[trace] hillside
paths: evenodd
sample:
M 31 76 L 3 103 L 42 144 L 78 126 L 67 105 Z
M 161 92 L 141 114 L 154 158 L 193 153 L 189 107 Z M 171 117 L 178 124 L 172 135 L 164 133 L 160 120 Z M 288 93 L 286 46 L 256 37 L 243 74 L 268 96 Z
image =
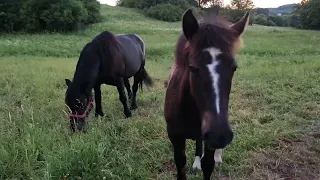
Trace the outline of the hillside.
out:
M 275 15 L 285 13 L 291 13 L 293 11 L 293 7 L 297 4 L 285 4 L 287 5 L 283 5 L 276 8 L 268 8 L 270 12 L 270 15 Z
M 164 81 L 168 79 L 170 68 L 173 62 L 174 48 L 178 37 L 181 32 L 181 22 L 169 23 L 148 18 L 134 9 L 102 5 L 103 21 L 75 33 L 13 34 L 0 34 L 0 179 L 72 180 L 76 179 L 119 180 L 145 180 L 149 179 L 170 180 L 175 179 L 176 172 L 173 157 L 172 147 L 168 139 L 163 112 L 165 90 Z M 320 32 L 312 31 L 295 30 L 288 28 L 257 26 L 249 26 L 244 36 L 244 48 L 236 56 L 238 68 L 234 75 L 230 97 L 229 121 L 234 132 L 234 141 L 223 152 L 221 165 L 213 171 L 213 179 L 247 180 L 252 179 L 295 179 L 308 180 L 319 179 L 320 169 L 319 145 L 320 129 L 320 78 Z M 66 87 L 65 78 L 71 79 L 74 73 L 80 51 L 96 35 L 105 30 L 118 34 L 123 33 L 136 33 L 144 40 L 146 47 L 146 69 L 155 82 L 153 87 L 137 93 L 137 110 L 133 111 L 133 118 L 125 119 L 121 102 L 116 88 L 112 86 L 102 85 L 102 108 L 106 116 L 102 118 L 95 118 L 93 109 L 88 120 L 88 129 L 86 133 L 70 133 L 69 123 L 64 102 Z M 194 141 L 187 141 L 187 173 L 190 180 L 200 180 L 202 176 L 201 172 L 192 170 L 195 148 Z

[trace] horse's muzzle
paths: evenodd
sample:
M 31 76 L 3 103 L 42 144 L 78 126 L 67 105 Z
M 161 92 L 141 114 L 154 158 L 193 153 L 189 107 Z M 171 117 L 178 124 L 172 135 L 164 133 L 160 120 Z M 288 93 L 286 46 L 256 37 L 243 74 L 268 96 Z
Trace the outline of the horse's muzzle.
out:
M 78 119 L 76 120 L 70 120 L 70 127 L 73 132 L 75 132 L 77 130 L 83 132 L 85 132 L 86 127 L 86 123 L 84 119 Z
M 234 136 L 232 130 L 224 130 L 226 131 L 219 132 L 213 131 L 209 131 L 205 133 L 204 134 L 204 140 L 206 144 L 209 149 L 222 149 L 224 148 L 232 142 Z

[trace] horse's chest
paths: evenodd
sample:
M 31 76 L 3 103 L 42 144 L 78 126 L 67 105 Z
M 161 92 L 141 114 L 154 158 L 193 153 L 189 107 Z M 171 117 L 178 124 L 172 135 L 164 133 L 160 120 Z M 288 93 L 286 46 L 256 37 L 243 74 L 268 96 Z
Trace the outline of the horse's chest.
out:
M 184 102 L 181 107 L 181 111 L 182 123 L 184 126 L 185 133 L 190 134 L 197 134 L 200 132 L 201 126 L 201 120 L 197 108 L 193 102 L 189 102 L 189 103 Z
M 201 135 L 201 121 L 198 109 L 194 102 L 188 97 L 184 96 L 184 98 L 172 109 L 167 111 L 170 111 L 169 115 L 167 118 L 168 127 L 168 131 L 169 135 L 176 136 L 174 135 L 183 136 L 188 139 L 196 139 L 200 137 Z

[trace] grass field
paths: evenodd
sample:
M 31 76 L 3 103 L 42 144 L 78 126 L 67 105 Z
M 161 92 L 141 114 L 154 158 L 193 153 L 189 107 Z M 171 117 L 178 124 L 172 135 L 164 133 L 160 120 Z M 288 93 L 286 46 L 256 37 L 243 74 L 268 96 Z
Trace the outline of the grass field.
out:
M 163 106 L 165 89 L 163 83 L 167 78 L 173 61 L 174 46 L 181 29 L 180 23 L 167 23 L 146 18 L 135 10 L 117 7 L 103 6 L 102 11 L 105 19 L 102 23 L 96 24 L 83 31 L 66 35 L 59 34 L 15 35 L 1 34 L 0 40 L 0 179 L 147 179 L 173 179 L 176 173 L 170 144 L 167 138 L 163 113 Z M 256 26 L 250 26 L 244 37 L 245 47 L 237 56 L 239 67 L 235 75 L 230 100 L 230 120 L 235 133 L 234 142 L 223 152 L 223 165 L 214 171 L 214 176 L 223 179 L 320 179 L 320 47 L 320 32 Z M 89 119 L 89 133 L 69 133 L 68 120 L 64 112 L 65 78 L 72 78 L 80 51 L 85 44 L 103 30 L 109 30 L 115 33 L 137 33 L 145 40 L 147 57 L 146 68 L 155 81 L 155 86 L 149 90 L 138 91 L 137 101 L 138 107 L 131 119 L 127 120 L 122 113 L 122 107 L 115 87 L 103 85 L 103 109 L 107 117 L 102 119 L 95 118 L 92 113 Z M 200 172 L 193 172 L 191 168 L 194 157 L 194 142 L 189 141 L 187 146 L 188 150 L 188 176 L 192 179 L 198 179 L 202 176 Z

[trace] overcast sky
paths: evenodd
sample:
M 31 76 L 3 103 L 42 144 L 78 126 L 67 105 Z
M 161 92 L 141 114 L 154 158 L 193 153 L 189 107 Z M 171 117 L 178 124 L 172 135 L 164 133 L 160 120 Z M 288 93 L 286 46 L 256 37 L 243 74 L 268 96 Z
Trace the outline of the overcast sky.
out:
M 255 6 L 260 7 L 266 8 L 269 7 L 276 7 L 280 6 L 284 4 L 297 3 L 301 2 L 301 0 L 253 0 Z M 114 5 L 116 4 L 116 0 L 97 0 L 104 4 Z M 223 0 L 225 4 L 227 4 L 231 1 L 229 0 Z

